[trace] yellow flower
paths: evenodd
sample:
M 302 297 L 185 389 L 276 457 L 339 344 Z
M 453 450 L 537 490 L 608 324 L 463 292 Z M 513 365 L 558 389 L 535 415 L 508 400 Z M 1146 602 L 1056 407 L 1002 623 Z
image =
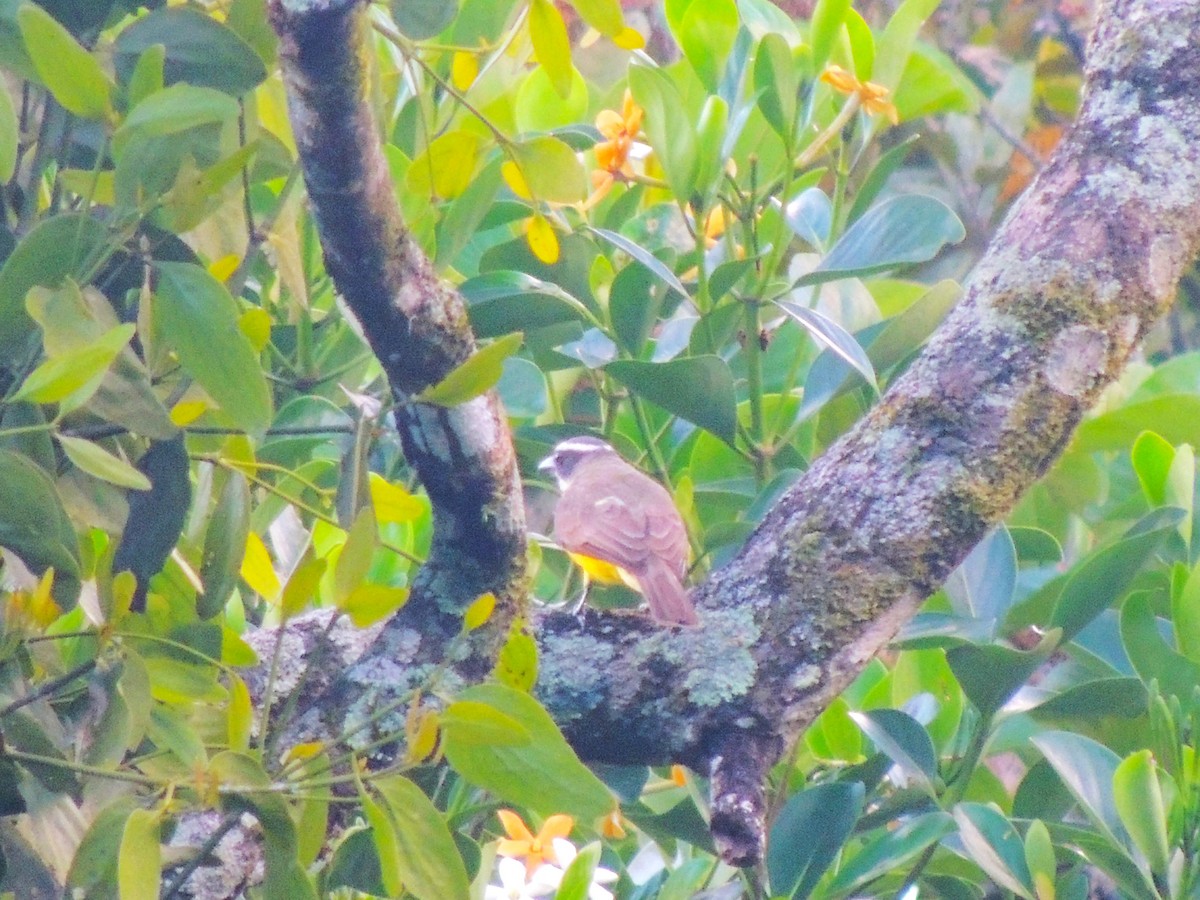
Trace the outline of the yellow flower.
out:
M 624 827 L 623 818 L 618 808 L 614 808 L 613 811 L 603 818 L 600 825 L 599 830 L 603 837 L 613 839 L 622 839 L 626 837 L 627 833 Z
M 591 179 L 594 191 L 582 206 L 585 210 L 593 206 L 605 196 L 619 177 L 628 177 L 634 174 L 629 159 L 633 144 L 640 130 L 644 111 L 633 99 L 628 88 L 625 93 L 621 112 L 605 108 L 598 115 L 594 123 L 605 139 L 593 147 L 598 169 L 592 172 Z
M 839 92 L 849 95 L 857 94 L 862 107 L 869 114 L 885 114 L 893 124 L 898 124 L 898 112 L 893 103 L 886 99 L 889 93 L 888 89 L 870 81 L 862 82 L 856 76 L 839 65 L 829 64 L 819 78 Z
M 535 837 L 522 819 L 514 812 L 502 809 L 497 813 L 508 837 L 499 841 L 496 853 L 506 857 L 523 858 L 527 874 L 531 876 L 544 862 L 558 863 L 553 846 L 554 838 L 565 838 L 573 828 L 574 822 L 572 817 L 565 815 L 552 815 L 546 821 Z

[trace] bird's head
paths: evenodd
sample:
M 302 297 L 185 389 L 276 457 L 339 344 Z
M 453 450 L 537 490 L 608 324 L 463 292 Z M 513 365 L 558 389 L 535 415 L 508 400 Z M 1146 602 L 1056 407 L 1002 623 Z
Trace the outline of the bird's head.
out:
M 564 489 L 578 466 L 584 461 L 610 455 L 615 456 L 616 452 L 609 444 L 597 438 L 586 436 L 579 436 L 566 439 L 556 444 L 551 453 L 538 464 L 538 469 L 554 476 L 560 489 Z

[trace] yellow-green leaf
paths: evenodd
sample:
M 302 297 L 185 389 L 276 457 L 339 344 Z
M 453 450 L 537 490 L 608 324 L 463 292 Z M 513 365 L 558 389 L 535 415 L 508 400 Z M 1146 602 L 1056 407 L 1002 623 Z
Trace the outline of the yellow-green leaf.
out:
M 109 483 L 136 490 L 150 490 L 151 482 L 144 474 L 128 463 L 105 450 L 97 444 L 82 438 L 68 436 L 59 434 L 57 438 L 66 455 L 75 466 L 93 476 Z
M 432 195 L 446 200 L 459 196 L 471 183 L 476 171 L 482 139 L 481 135 L 461 130 L 446 133 L 432 141 L 424 152 L 415 157 L 408 168 L 406 179 L 409 192 L 419 195 Z
M 254 591 L 267 599 L 272 599 L 278 595 L 281 585 L 265 545 L 260 537 L 253 531 L 247 535 L 245 552 L 240 569 L 241 576 Z
M 560 139 L 549 135 L 542 135 L 514 145 L 512 151 L 514 161 L 526 190 L 526 195 L 540 200 L 563 203 L 571 203 L 583 199 L 586 182 L 586 173 L 574 150 Z M 505 171 L 505 178 L 514 191 L 520 194 L 509 173 Z
M 490 618 L 496 606 L 496 598 L 493 593 L 488 592 L 479 596 L 467 609 L 464 615 L 463 627 L 465 631 L 472 631 L 486 623 Z
M 619 0 L 571 0 L 572 5 L 588 25 L 608 37 L 617 37 L 625 27 L 621 6 Z
M 19 125 L 10 94 L 4 89 L 0 94 L 0 182 L 7 183 L 12 177 L 15 170 L 19 136 Z
M 39 77 L 56 100 L 68 111 L 83 118 L 103 119 L 110 113 L 112 84 L 94 56 L 76 42 L 73 36 L 43 8 L 27 2 L 18 11 L 17 20 L 26 48 Z
M 327 565 L 327 560 L 323 558 L 315 558 L 310 556 L 301 561 L 291 575 L 283 589 L 280 599 L 280 616 L 285 621 L 303 610 L 313 602 L 317 595 L 320 582 Z
M 369 485 L 372 503 L 378 523 L 391 523 L 410 522 L 420 518 L 426 511 L 426 502 L 408 492 L 402 485 L 392 484 L 377 473 L 371 472 L 369 476 Z
M 405 890 L 420 900 L 467 900 L 470 894 L 469 878 L 444 815 L 415 783 L 399 775 L 392 775 L 378 780 L 374 785 L 382 798 L 394 826 L 393 834 L 398 850 L 399 874 Z
M 537 215 L 528 221 L 526 231 L 526 237 L 528 245 L 533 253 L 539 260 L 547 265 L 552 265 L 557 262 L 560 254 L 560 244 L 553 228 L 543 216 Z
M 347 538 L 341 549 L 334 571 L 334 601 L 339 607 L 365 581 L 377 543 L 377 529 L 375 517 L 371 508 L 367 506 L 360 510 L 348 533 Z
M 530 635 L 518 628 L 514 628 L 499 652 L 493 674 L 494 678 L 501 683 L 520 691 L 527 692 L 531 690 L 536 682 L 538 668 L 536 643 Z
M 485 393 L 497 383 L 502 373 L 503 362 L 518 349 L 523 339 L 523 334 L 518 332 L 500 338 L 474 353 L 439 382 L 423 390 L 415 399 L 420 402 L 449 407 L 459 405 Z
M 230 697 L 227 712 L 227 733 L 230 750 L 248 751 L 253 715 L 253 706 L 248 689 L 244 681 L 236 675 L 230 675 Z
M 551 0 L 532 0 L 529 13 L 529 29 L 535 57 L 548 74 L 553 85 L 560 97 L 566 97 L 571 89 L 572 67 L 569 36 L 561 15 Z
M 36 368 L 25 381 L 13 399 L 41 403 L 53 403 L 71 399 L 73 408 L 80 406 L 95 393 L 108 369 L 135 332 L 135 326 L 130 322 L 113 328 L 89 346 L 48 359 Z
M 120 900 L 143 900 L 159 896 L 161 875 L 160 812 L 135 808 L 126 820 L 118 854 L 118 889 Z
M 407 599 L 410 590 L 405 587 L 395 587 L 366 583 L 355 588 L 345 600 L 338 604 L 338 608 L 348 616 L 356 627 L 365 628 L 389 616 L 401 607 Z

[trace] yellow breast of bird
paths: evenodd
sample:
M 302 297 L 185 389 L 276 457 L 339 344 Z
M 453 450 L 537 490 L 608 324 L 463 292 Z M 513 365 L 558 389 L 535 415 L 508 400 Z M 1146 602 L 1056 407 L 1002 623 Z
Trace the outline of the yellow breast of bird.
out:
M 603 584 L 623 584 L 635 591 L 640 592 L 640 585 L 636 577 L 625 569 L 610 562 L 598 558 L 577 553 L 567 553 L 573 562 L 583 570 L 590 580 Z

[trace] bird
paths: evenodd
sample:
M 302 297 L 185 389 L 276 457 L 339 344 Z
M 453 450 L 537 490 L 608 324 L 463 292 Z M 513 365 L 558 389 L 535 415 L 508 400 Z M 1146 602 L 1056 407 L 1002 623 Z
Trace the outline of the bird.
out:
M 663 486 L 622 458 L 610 444 L 590 436 L 576 436 L 559 442 L 537 468 L 553 475 L 560 491 L 553 515 L 555 540 L 590 579 L 604 583 L 624 583 L 645 597 L 654 620 L 665 625 L 698 625 L 696 613 L 683 583 L 688 566 L 689 546 L 686 529 L 670 494 Z

